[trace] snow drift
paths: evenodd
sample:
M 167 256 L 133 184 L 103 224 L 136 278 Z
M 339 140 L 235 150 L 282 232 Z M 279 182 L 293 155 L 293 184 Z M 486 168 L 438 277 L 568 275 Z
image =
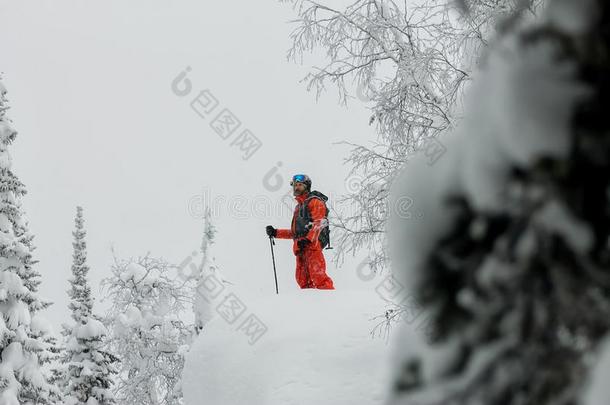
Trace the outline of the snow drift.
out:
M 589 385 L 585 391 L 582 403 L 585 405 L 604 405 L 608 403 L 608 398 L 610 398 L 610 388 L 608 384 L 610 380 L 610 338 L 607 338 L 599 351 L 596 365 L 591 374 Z
M 382 336 L 370 333 L 383 319 L 377 317 L 385 311 L 385 303 L 374 291 L 368 292 L 306 289 L 289 294 L 271 295 L 267 297 L 251 297 L 233 293 L 244 305 L 243 314 L 230 324 L 219 305 L 215 317 L 206 325 L 187 356 L 183 377 L 184 396 L 186 405 L 229 405 L 233 404 L 270 405 L 295 405 L 299 404 L 334 405 L 361 403 L 382 404 L 388 391 L 388 365 L 391 347 Z M 267 328 L 257 339 L 250 339 L 240 326 L 251 315 L 256 316 Z

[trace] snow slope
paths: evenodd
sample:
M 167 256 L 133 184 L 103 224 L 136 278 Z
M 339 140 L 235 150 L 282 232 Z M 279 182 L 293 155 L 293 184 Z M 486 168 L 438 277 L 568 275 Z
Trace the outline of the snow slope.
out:
M 372 319 L 385 311 L 385 302 L 373 291 L 307 290 L 262 297 L 248 297 L 241 293 L 235 293 L 246 307 L 243 315 L 231 324 L 217 313 L 194 343 L 187 357 L 183 378 L 185 401 L 186 405 L 229 405 L 233 404 L 266 405 L 307 405 L 378 404 L 383 403 L 387 392 L 391 345 L 377 333 L 374 337 L 370 333 L 383 318 Z M 245 333 L 239 330 L 239 324 L 251 314 L 257 315 L 268 329 L 253 345 Z
M 610 336 L 604 343 L 600 345 L 601 348 L 598 354 L 596 364 L 591 374 L 590 382 L 584 394 L 583 403 L 585 405 L 606 405 L 610 396 L 610 388 L 608 384 L 610 380 Z

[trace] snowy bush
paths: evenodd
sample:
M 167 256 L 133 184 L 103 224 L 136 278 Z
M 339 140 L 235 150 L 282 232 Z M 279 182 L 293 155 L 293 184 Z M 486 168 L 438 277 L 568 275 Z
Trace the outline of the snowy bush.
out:
M 115 260 L 112 270 L 112 276 L 106 279 L 102 283 L 111 306 L 105 322 L 111 333 L 110 346 L 112 350 L 121 360 L 120 369 L 115 390 L 117 402 L 123 405 L 162 404 L 182 404 L 181 375 L 184 364 L 184 354 L 188 349 L 194 331 L 192 325 L 183 320 L 192 308 L 192 287 L 176 276 L 175 267 L 162 260 L 146 256 L 135 260 Z

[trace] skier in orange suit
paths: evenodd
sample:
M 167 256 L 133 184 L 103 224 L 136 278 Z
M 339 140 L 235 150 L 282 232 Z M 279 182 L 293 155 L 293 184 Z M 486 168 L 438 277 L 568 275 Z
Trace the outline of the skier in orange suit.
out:
M 317 195 L 311 193 L 311 179 L 306 175 L 301 174 L 293 176 L 291 184 L 297 204 L 294 213 L 290 229 L 276 229 L 270 225 L 265 228 L 268 236 L 280 239 L 293 239 L 293 251 L 296 257 L 296 280 L 300 288 L 334 289 L 333 281 L 326 273 L 326 264 L 319 238 L 320 233 L 323 227 L 328 225 L 326 221 L 326 205 Z

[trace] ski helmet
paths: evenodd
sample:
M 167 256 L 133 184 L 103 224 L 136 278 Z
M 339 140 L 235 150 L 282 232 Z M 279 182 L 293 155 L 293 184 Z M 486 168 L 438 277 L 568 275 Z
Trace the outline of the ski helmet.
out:
M 290 184 L 292 187 L 296 182 L 302 183 L 306 185 L 308 191 L 312 189 L 311 188 L 312 183 L 310 177 L 304 174 L 297 174 L 292 177 L 292 180 Z

